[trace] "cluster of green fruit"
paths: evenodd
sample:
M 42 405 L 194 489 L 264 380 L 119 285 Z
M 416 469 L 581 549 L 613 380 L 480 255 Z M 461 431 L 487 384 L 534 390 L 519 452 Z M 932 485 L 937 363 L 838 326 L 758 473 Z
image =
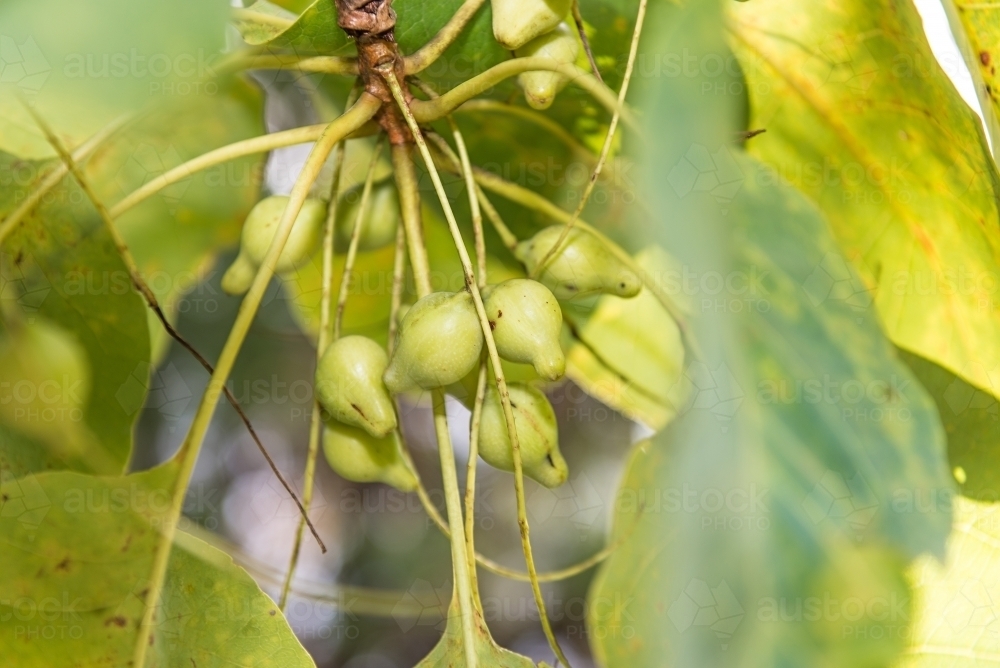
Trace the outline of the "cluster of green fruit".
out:
M 429 293 L 407 309 L 402 318 L 391 358 L 377 342 L 359 335 L 343 336 L 329 345 L 318 363 L 315 381 L 316 395 L 327 416 L 323 446 L 329 464 L 343 477 L 356 482 L 383 482 L 408 492 L 418 485 L 402 447 L 393 396 L 407 391 L 446 389 L 469 381 L 479 367 L 485 338 L 470 291 Z M 517 246 L 515 255 L 536 279 L 516 278 L 482 289 L 486 313 L 499 356 L 509 362 L 529 364 L 541 378 L 552 382 L 564 376 L 566 361 L 559 341 L 563 314 L 558 300 L 600 293 L 632 298 L 641 290 L 641 278 L 615 257 L 593 233 L 576 227 L 566 234 L 557 252 L 552 252 L 566 228 L 547 227 Z M 569 474 L 559 449 L 555 412 L 543 392 L 527 384 L 511 383 L 508 389 L 525 474 L 551 488 L 562 484 Z M 244 225 L 240 253 L 223 278 L 223 288 L 232 294 L 247 290 L 272 241 L 288 199 L 274 195 L 255 205 Z M 296 220 L 276 267 L 278 274 L 293 271 L 310 260 L 319 244 L 327 208 L 322 200 L 308 200 Z M 514 461 L 499 392 L 492 383 L 483 404 L 479 436 L 479 453 L 486 462 L 500 470 L 513 471 Z M 367 250 L 390 244 L 401 217 L 394 189 L 389 183 L 378 186 L 365 220 L 360 245 Z M 345 215 L 337 219 L 337 236 L 342 241 L 350 236 L 358 210 L 347 205 Z
M 238 295 L 247 291 L 270 246 L 290 197 L 277 195 L 265 198 L 256 204 L 244 223 L 239 254 L 222 279 L 222 289 L 229 294 Z M 319 247 L 327 212 L 327 204 L 323 199 L 309 198 L 303 204 L 276 265 L 275 272 L 280 275 L 293 272 L 308 263 Z M 390 180 L 374 184 L 361 224 L 362 231 L 358 248 L 363 251 L 380 248 L 394 242 L 399 219 L 397 190 Z M 339 205 L 335 229 L 337 246 L 343 248 L 347 246 L 356 222 L 360 200 L 360 187 L 345 192 Z
M 559 63 L 570 64 L 575 62 L 580 52 L 578 38 L 564 20 L 571 8 L 571 0 L 491 0 L 494 36 L 498 43 L 520 57 L 539 57 L 551 59 Z M 528 104 L 536 109 L 545 109 L 551 105 L 556 95 L 567 83 L 566 77 L 551 71 L 531 71 L 519 75 L 518 81 L 523 90 Z

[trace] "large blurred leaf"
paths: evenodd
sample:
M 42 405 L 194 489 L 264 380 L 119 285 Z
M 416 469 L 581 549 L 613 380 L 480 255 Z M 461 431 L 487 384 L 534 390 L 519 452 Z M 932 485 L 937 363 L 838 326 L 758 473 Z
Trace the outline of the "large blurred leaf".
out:
M 3 481 L 0 510 L 0 558 L 4 565 L 0 578 L 5 600 L 0 605 L 0 642 L 7 665 L 59 667 L 108 665 L 121 667 L 130 663 L 149 589 L 154 557 L 179 467 L 174 462 L 143 473 L 114 478 L 100 478 L 65 472 L 39 474 Z M 171 556 L 160 601 L 148 601 L 157 608 L 146 666 L 164 668 L 179 666 L 314 666 L 275 605 L 227 555 L 192 537 L 180 534 Z
M 900 668 L 969 668 L 994 665 L 1000 660 L 1000 617 L 997 613 L 996 603 L 1000 590 L 1000 510 L 995 504 L 980 503 L 961 497 L 954 497 L 955 524 L 948 542 L 946 558 L 943 563 L 931 557 L 921 558 L 910 570 L 915 592 L 911 642 L 906 654 L 896 665 Z M 952 499 L 942 499 L 950 504 Z
M 4 299 L 15 301 L 27 319 L 35 313 L 70 333 L 86 351 L 92 378 L 92 387 L 83 418 L 111 461 L 99 465 L 103 473 L 121 472 L 131 453 L 133 422 L 145 399 L 150 348 L 145 305 L 132 290 L 126 270 L 110 238 L 85 196 L 72 180 L 64 179 L 15 229 L 3 247 Z M 89 468 L 86 462 L 54 459 L 41 444 L 9 436 L 0 438 L 0 462 L 18 474 L 50 468 Z M 0 153 L 0 171 L 9 177 L 7 186 L 0 190 L 0 215 L 6 215 L 26 195 L 27 189 L 47 167 L 44 163 L 21 161 Z
M 669 652 L 703 657 L 692 665 L 782 665 L 793 657 L 803 665 L 878 665 L 901 648 L 901 638 L 888 633 L 904 619 L 883 619 L 869 609 L 847 625 L 842 617 L 800 618 L 784 624 L 771 603 L 793 601 L 793 607 L 823 600 L 824 590 L 839 599 L 906 601 L 900 577 L 903 560 L 925 550 L 940 551 L 950 521 L 946 508 L 924 516 L 913 511 L 913 497 L 949 490 L 942 432 L 933 406 L 872 322 L 859 324 L 852 309 L 841 302 L 812 303 L 805 285 L 824 255 L 835 252 L 820 216 L 788 186 L 757 186 L 767 173 L 746 162 L 748 182 L 727 215 L 740 254 L 732 271 L 765 271 L 770 311 L 732 319 L 735 343 L 723 360 L 706 360 L 710 388 L 695 382 L 693 409 L 681 421 L 642 450 L 622 493 L 619 531 L 644 512 L 640 503 L 653 504 L 632 537 L 608 562 L 592 595 L 606 602 L 627 594 L 634 597 L 626 619 L 595 619 L 600 637 L 613 639 L 631 631 L 639 637 L 659 639 L 640 646 L 609 640 L 597 646 L 609 666 L 637 665 Z M 695 492 L 686 517 L 658 501 L 665 491 L 684 487 Z M 699 554 L 704 558 L 679 581 L 668 575 Z M 899 505 L 901 493 L 910 499 L 909 510 Z M 687 452 L 690 466 L 679 463 Z
M 998 393 L 997 374 L 1000 370 L 1000 303 L 996 269 L 1000 256 L 997 174 L 978 119 L 958 95 L 928 48 L 919 16 L 909 2 L 855 0 L 807 5 L 791 0 L 760 0 L 747 4 L 731 3 L 732 38 L 746 72 L 752 99 L 752 127 L 765 127 L 768 133 L 750 142 L 751 150 L 816 201 L 828 217 L 836 237 L 874 295 L 874 304 L 893 342 L 944 367 L 982 389 Z
M 179 305 L 192 312 L 211 313 L 218 309 L 221 294 L 214 293 L 207 280 L 219 250 L 237 245 L 243 220 L 258 196 L 264 156 L 255 155 L 228 162 L 197 173 L 165 189 L 115 220 L 145 278 L 168 314 L 173 315 Z M 263 98 L 257 90 L 238 78 L 231 77 L 217 80 L 214 94 L 180 98 L 143 118 L 105 144 L 87 163 L 87 172 L 105 203 L 111 204 L 178 164 L 221 146 L 263 133 Z M 159 358 L 169 339 L 155 315 L 150 311 L 150 330 L 155 346 L 154 360 Z M 181 298 L 194 287 L 197 291 L 182 302 Z
M 123 112 L 135 110 L 149 102 L 189 93 L 210 77 L 224 43 L 224 29 L 229 4 L 223 0 L 179 0 L 168 3 L 151 0 L 9 0 L 0 4 L 0 26 L 4 26 L 0 45 L 0 149 L 28 159 L 55 155 L 22 107 L 18 97 L 23 96 L 51 122 L 65 140 L 75 145 Z
M 645 287 L 639 295 L 630 299 L 603 295 L 590 313 L 585 313 L 569 304 L 564 304 L 564 312 L 574 325 L 567 357 L 567 376 L 591 395 L 625 415 L 658 430 L 663 428 L 686 403 L 689 380 L 683 376 L 684 351 L 677 325 L 654 296 Z M 674 268 L 661 249 L 652 246 L 635 259 L 652 276 L 663 277 Z
M 632 533 L 604 565 L 589 595 L 590 636 L 598 659 L 605 665 L 762 666 L 884 666 L 904 645 L 899 631 L 908 611 L 904 569 L 906 560 L 926 550 L 941 554 L 950 519 L 947 509 L 925 514 L 914 509 L 913 498 L 950 487 L 944 455 L 944 438 L 933 404 L 898 358 L 872 318 L 863 318 L 845 301 L 825 298 L 813 277 L 837 250 L 821 215 L 805 198 L 766 169 L 729 146 L 738 112 L 722 99 L 699 95 L 705 79 L 695 76 L 664 79 L 647 109 L 650 119 L 672 118 L 647 128 L 649 166 L 645 181 L 659 213 L 656 228 L 670 254 L 683 259 L 685 273 L 713 299 L 692 315 L 692 332 L 701 350 L 687 371 L 693 386 L 689 410 L 636 452 L 617 502 L 616 534 Z M 727 58 L 714 3 L 694 3 L 674 22 L 653 23 L 658 53 L 686 53 L 697 62 Z M 753 310 L 728 306 L 744 298 L 745 278 L 756 272 L 762 299 Z M 741 181 L 735 192 L 714 187 L 731 180 L 733 167 Z M 700 167 L 707 174 L 699 181 L 685 178 Z M 707 164 L 698 157 L 705 148 L 714 159 Z M 845 267 L 847 285 L 857 278 Z
M 934 399 L 947 436 L 949 460 L 963 495 L 979 501 L 994 502 L 1000 500 L 1000 441 L 1000 404 L 994 395 L 978 389 L 936 364 L 905 351 L 900 351 L 901 357 L 910 367 L 920 382 Z
M 1000 78 L 997 74 L 997 59 L 1000 55 L 997 48 L 1000 43 L 1000 7 L 972 0 L 943 0 L 942 3 L 947 13 L 953 32 L 974 80 L 987 129 L 994 143 L 994 157 L 1000 154 L 995 142 L 1000 141 L 1000 120 L 997 115 L 1000 110 Z

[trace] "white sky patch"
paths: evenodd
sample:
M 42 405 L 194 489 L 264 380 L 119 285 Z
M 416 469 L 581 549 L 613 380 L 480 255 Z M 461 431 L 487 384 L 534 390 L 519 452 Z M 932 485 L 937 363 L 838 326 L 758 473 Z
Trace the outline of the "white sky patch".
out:
M 982 110 L 977 96 L 974 82 L 953 35 L 941 0 L 914 0 L 917 9 L 923 20 L 925 32 L 934 55 L 965 101 L 982 118 Z

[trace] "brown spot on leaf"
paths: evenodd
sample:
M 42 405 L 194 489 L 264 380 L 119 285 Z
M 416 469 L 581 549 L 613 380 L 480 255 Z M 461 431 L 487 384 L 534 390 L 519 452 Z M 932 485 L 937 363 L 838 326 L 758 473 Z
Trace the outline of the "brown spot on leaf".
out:
M 269 616 L 274 616 L 276 615 L 276 611 L 273 609 L 269 610 Z
M 990 54 L 986 51 L 981 51 L 979 54 L 979 58 L 982 65 L 987 66 L 990 64 L 991 59 Z
M 5 494 L 0 494 L 0 502 L 4 502 L 8 501 L 10 497 L 6 494 L 4 493 Z
M 58 571 L 68 571 L 71 563 L 70 557 L 66 557 L 60 562 L 56 565 L 55 569 Z
M 496 322 L 490 319 L 489 324 L 491 331 L 495 330 L 496 324 Z
M 502 317 L 502 310 L 497 309 L 499 310 L 498 311 L 497 318 L 500 319 L 498 318 Z
M 117 615 L 107 619 L 104 624 L 106 627 L 112 625 L 116 626 L 120 628 L 124 628 L 127 623 L 127 619 L 121 615 Z
M 367 419 L 362 409 L 356 404 L 352 403 L 351 406 L 361 417 L 367 420 Z

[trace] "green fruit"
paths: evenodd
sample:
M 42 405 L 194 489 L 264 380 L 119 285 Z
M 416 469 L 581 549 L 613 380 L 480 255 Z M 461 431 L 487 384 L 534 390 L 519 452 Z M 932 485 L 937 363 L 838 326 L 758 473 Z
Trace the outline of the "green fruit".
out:
M 559 304 L 551 291 L 539 282 L 528 279 L 511 279 L 495 286 L 489 291 L 485 303 L 485 307 L 499 355 L 508 361 L 531 364 L 540 377 L 554 381 L 565 373 L 565 358 L 559 340 L 562 324 L 562 314 Z
M 374 437 L 381 438 L 396 428 L 397 422 L 391 399 L 381 380 L 388 363 L 388 358 L 383 348 L 369 338 L 355 335 L 341 338 L 329 345 L 318 364 L 315 377 L 317 399 L 331 417 L 346 424 L 365 429 Z
M 333 470 L 345 479 L 359 483 L 382 482 L 405 492 L 413 491 L 417 486 L 417 479 L 403 457 L 398 432 L 394 431 L 382 438 L 375 438 L 366 431 L 334 421 L 329 421 L 324 425 L 323 448 L 327 460 Z
M 86 353 L 75 337 L 56 326 L 37 320 L 32 323 L 19 326 L 0 342 L 0 418 L 5 424 L 22 433 L 45 443 L 61 454 L 78 454 L 86 449 L 90 441 L 90 433 L 83 421 L 84 411 L 91 389 L 91 376 Z
M 397 191 L 390 179 L 373 185 L 367 206 L 358 247 L 361 251 L 373 250 L 384 247 L 394 242 L 400 218 L 400 210 Z M 357 186 L 343 196 L 338 209 L 336 228 L 336 242 L 338 249 L 347 250 L 355 226 L 360 205 L 362 186 Z
M 454 292 L 436 292 L 421 298 L 409 309 L 400 324 L 395 348 L 383 379 L 391 394 L 395 394 L 417 387 L 427 390 L 443 387 L 461 379 L 478 363 L 484 339 L 471 294 L 466 291 Z
M 559 63 L 568 64 L 575 62 L 579 52 L 579 45 L 575 34 L 566 23 L 560 23 L 554 30 L 535 38 L 516 51 L 518 57 L 542 57 L 551 59 Z M 549 71 L 530 71 L 518 75 L 518 82 L 524 92 L 526 100 L 531 107 L 541 110 L 550 107 L 557 93 L 567 84 L 567 78 L 557 73 Z
M 242 294 L 249 288 L 255 274 L 262 264 L 290 198 L 286 196 L 270 196 L 258 202 L 250 212 L 243 226 L 239 255 L 222 279 L 222 289 L 229 294 Z M 321 239 L 326 212 L 326 203 L 319 199 L 307 199 L 303 204 L 275 267 L 275 273 L 282 274 L 292 271 L 306 264 L 312 256 Z
M 528 385 L 513 383 L 507 386 L 516 426 L 523 470 L 525 474 L 547 487 L 554 488 L 564 483 L 568 476 L 568 467 L 559 450 L 557 425 L 553 408 L 543 393 Z M 490 466 L 507 471 L 514 471 L 513 454 L 499 393 L 495 386 L 491 386 L 484 400 L 479 433 L 479 454 Z
M 493 33 L 497 42 L 508 50 L 518 49 L 537 37 L 554 29 L 560 23 L 570 10 L 572 0 L 491 0 Z
M 635 297 L 642 288 L 641 279 L 607 249 L 600 239 L 588 231 L 574 227 L 560 246 L 559 252 L 548 260 L 539 278 L 561 300 L 594 293 L 605 293 L 625 297 Z M 557 225 L 544 228 L 533 237 L 518 244 L 514 255 L 523 262 L 530 273 L 534 273 L 537 266 L 548 254 L 563 233 L 564 227 Z

